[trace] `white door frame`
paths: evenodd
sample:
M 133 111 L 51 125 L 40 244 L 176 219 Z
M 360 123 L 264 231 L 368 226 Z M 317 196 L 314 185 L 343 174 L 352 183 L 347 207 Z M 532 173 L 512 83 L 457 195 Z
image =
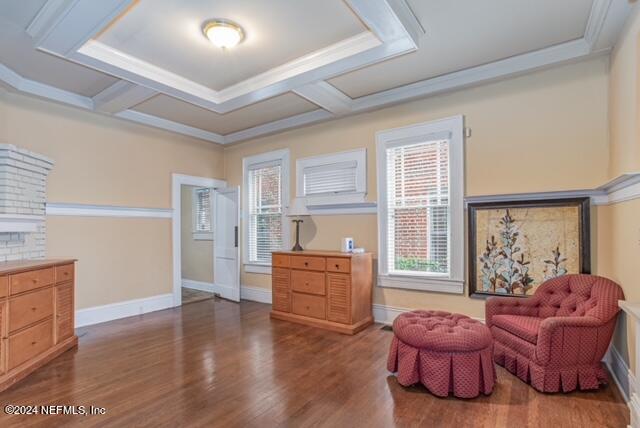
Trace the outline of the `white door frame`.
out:
M 181 292 L 182 284 L 181 257 L 181 186 L 184 185 L 205 187 L 218 188 L 222 188 L 227 187 L 227 182 L 223 180 L 179 174 L 174 173 L 172 176 L 172 245 L 173 271 L 173 306 L 181 306 L 182 302 L 182 296 Z

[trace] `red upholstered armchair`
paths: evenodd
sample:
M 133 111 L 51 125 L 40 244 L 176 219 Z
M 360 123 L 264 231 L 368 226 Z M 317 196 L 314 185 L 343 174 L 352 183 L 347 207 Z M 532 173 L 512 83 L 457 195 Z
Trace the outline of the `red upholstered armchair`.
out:
M 494 358 L 496 363 L 503 366 L 524 381 L 529 383 L 537 390 L 545 392 L 571 391 L 577 389 L 596 389 L 608 379 L 601 361 L 610 343 L 619 309 L 617 301 L 625 298 L 619 285 L 605 278 L 588 275 L 566 275 L 545 281 L 530 298 L 508 297 L 493 297 L 486 301 L 486 322 L 494 338 Z

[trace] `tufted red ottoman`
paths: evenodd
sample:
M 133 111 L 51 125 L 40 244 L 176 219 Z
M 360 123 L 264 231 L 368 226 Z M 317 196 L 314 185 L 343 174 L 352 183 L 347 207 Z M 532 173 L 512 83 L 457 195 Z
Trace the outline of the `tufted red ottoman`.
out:
M 493 359 L 493 340 L 489 329 L 483 324 L 464 315 L 438 311 L 423 311 L 419 310 L 402 314 L 396 318 L 393 324 L 394 337 L 391 346 L 387 364 L 388 370 L 397 373 L 398 382 L 405 387 L 420 382 L 434 395 L 444 397 L 452 393 L 455 397 L 468 398 L 476 397 L 482 393 L 487 395 L 492 392 L 496 377 Z

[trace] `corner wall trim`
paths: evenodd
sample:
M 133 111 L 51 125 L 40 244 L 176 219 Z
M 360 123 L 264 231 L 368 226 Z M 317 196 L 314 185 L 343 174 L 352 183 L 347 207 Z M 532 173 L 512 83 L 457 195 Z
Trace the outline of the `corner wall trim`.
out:
M 253 301 L 261 303 L 272 304 L 272 294 L 270 289 L 263 288 L 257 287 L 253 287 L 242 285 L 241 288 L 241 299 L 246 300 Z
M 46 214 L 50 216 L 78 216 L 101 217 L 126 217 L 149 218 L 172 218 L 172 210 L 161 208 L 144 208 L 117 206 L 101 205 L 70 204 L 65 203 L 46 203 Z
M 137 315 L 140 315 L 173 307 L 173 296 L 170 292 L 166 294 L 159 295 L 143 298 L 130 300 L 99 306 L 77 310 L 75 311 L 76 323 L 76 328 L 105 322 Z

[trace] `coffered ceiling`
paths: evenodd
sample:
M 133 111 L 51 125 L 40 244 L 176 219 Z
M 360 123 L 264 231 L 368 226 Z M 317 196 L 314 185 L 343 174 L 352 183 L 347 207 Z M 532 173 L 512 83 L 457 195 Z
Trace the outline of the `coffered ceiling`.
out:
M 217 143 L 226 144 L 384 106 L 605 53 L 612 47 L 630 9 L 629 0 L 456 0 L 166 0 L 20 0 L 0 3 L 0 87 L 18 91 Z M 246 31 L 245 41 L 233 48 L 223 50 L 210 43 L 202 33 L 202 23 L 215 17 L 237 21 Z

